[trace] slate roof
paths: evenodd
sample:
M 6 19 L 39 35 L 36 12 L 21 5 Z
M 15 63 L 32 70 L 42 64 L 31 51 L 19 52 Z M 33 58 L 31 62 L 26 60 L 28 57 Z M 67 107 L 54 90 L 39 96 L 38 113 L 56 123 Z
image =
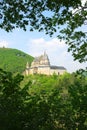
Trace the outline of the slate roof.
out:
M 62 66 L 52 66 L 54 65 L 50 66 L 44 65 L 46 66 L 39 66 L 36 68 L 41 68 L 50 67 L 50 69 L 57 69 L 61 70 L 65 70 L 67 69 Z M 30 67 L 33 68 L 35 67 Z
M 62 66 L 55 66 L 53 65 L 49 67 L 52 69 L 57 69 L 61 70 L 65 70 L 67 69 Z

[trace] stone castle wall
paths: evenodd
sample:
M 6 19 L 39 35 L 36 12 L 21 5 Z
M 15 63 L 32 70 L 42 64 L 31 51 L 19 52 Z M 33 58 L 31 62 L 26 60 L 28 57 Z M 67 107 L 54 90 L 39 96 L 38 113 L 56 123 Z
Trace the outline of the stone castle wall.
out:
M 38 74 L 53 75 L 55 72 L 55 74 L 60 75 L 64 73 L 65 73 L 66 69 L 64 67 L 60 66 L 61 67 L 55 66 L 51 66 L 50 63 L 49 59 L 46 53 L 44 53 L 44 55 L 39 56 L 41 57 L 36 57 L 32 63 L 30 67 L 29 66 L 27 62 L 25 73 L 25 75 L 34 74 Z

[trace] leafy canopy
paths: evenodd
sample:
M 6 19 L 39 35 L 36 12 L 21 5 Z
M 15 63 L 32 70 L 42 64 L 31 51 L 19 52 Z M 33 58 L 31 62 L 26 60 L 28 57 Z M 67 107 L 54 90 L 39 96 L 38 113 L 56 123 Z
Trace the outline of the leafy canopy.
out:
M 27 26 L 29 25 L 29 30 L 32 31 L 35 29 L 39 31 L 41 31 L 45 30 L 45 33 L 50 35 L 51 36 L 55 33 L 58 35 L 56 36 L 62 40 L 65 40 L 65 43 L 68 44 L 69 48 L 68 51 L 72 51 L 72 55 L 73 55 L 75 60 L 77 60 L 77 59 L 81 62 L 87 61 L 87 32 L 86 32 L 83 30 L 82 29 L 83 25 L 86 24 L 87 16 L 87 3 L 86 1 L 83 7 L 81 0 L 33 0 L 12 0 L 14 1 L 6 0 L 1 0 L 0 5 L 0 27 L 8 32 L 13 30 L 15 28 L 22 28 L 26 31 Z
M 77 73 L 69 74 L 65 73 L 64 75 L 59 76 L 59 77 L 55 75 L 51 76 L 38 75 L 26 77 L 26 85 L 21 86 L 20 82 L 21 83 L 23 84 L 22 79 L 23 81 L 23 76 L 19 74 L 15 74 L 15 75 L 10 72 L 2 71 L 4 70 L 0 69 L 0 130 L 78 130 L 87 130 L 87 77 L 86 77 L 81 74 L 75 74 Z M 36 90 L 35 85 L 41 91 L 36 91 Z M 30 92 L 30 88 L 34 91 Z M 44 90 L 46 91 L 43 91 L 43 85 L 44 86 Z M 48 87 L 47 89 L 47 85 L 48 83 Z

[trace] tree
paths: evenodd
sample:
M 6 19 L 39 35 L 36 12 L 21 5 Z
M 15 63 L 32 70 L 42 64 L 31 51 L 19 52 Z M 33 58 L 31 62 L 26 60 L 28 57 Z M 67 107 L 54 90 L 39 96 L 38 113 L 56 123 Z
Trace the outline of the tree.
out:
M 72 0 L 74 1 L 69 0 L 65 1 L 65 0 L 25 0 L 12 0 L 14 1 L 6 0 L 1 0 L 0 5 L 0 19 L 1 17 L 0 24 L 0 28 L 1 28 L 9 32 L 10 31 L 11 31 L 15 28 L 23 28 L 25 31 L 28 24 L 29 26 L 30 31 L 32 31 L 35 29 L 39 31 L 41 31 L 45 30 L 46 34 L 49 34 L 51 37 L 54 33 L 58 34 L 60 34 L 56 36 L 62 40 L 65 40 L 65 43 L 69 45 L 68 51 L 72 51 L 72 55 L 73 55 L 75 60 L 80 60 L 78 61 L 83 62 L 87 61 L 87 32 L 81 29 L 85 22 L 86 24 L 87 16 L 87 3 L 86 1 L 83 7 L 82 2 L 81 0 Z M 50 16 L 49 14 L 50 12 Z
M 86 95 L 87 93 L 87 80 L 82 76 L 83 77 L 79 77 L 79 74 L 76 78 L 75 80 L 74 78 L 74 84 L 72 84 L 69 88 L 70 99 L 72 106 L 73 116 L 73 120 L 74 120 L 73 124 L 75 127 L 76 128 L 79 130 L 83 130 L 87 129 L 87 116 L 86 118 L 87 112 L 87 107 L 86 109 L 87 105 L 86 101 L 87 99 Z
M 19 83 L 23 80 L 23 76 L 18 74 L 13 76 L 13 74 L 9 72 L 4 71 L 0 69 L 0 129 L 5 130 L 5 129 L 9 130 L 13 129 L 11 130 L 21 130 L 26 128 L 26 120 L 24 120 L 25 110 L 24 112 L 25 108 L 25 102 L 29 96 L 28 91 L 27 93 L 27 89 L 26 87 L 22 89 L 21 89 L 19 85 L 21 84 Z
M 87 77 L 83 76 L 82 74 L 78 74 L 78 75 L 74 73 L 72 74 L 66 74 L 62 76 L 59 77 L 56 82 L 53 89 L 45 91 L 45 92 L 42 91 L 30 94 L 28 87 L 31 85 L 30 82 L 24 87 L 22 85 L 20 88 L 20 83 L 23 79 L 23 76 L 18 74 L 17 75 L 13 75 L 12 73 L 7 72 L 0 69 L 0 129 L 3 130 L 74 130 L 72 129 L 77 130 L 75 129 L 82 130 L 86 130 L 87 128 L 87 81 Z M 43 83 L 42 81 L 40 86 L 40 84 L 37 86 L 40 87 Z M 50 88 L 53 87 L 53 83 L 52 85 L 51 83 Z M 34 89 L 33 87 L 34 91 L 36 91 L 35 87 Z M 55 77 L 50 77 L 53 78 Z
M 48 102 L 50 107 L 50 113 L 52 121 L 52 122 L 54 125 L 54 126 L 53 130 L 85 130 L 87 129 L 87 101 L 86 103 L 87 97 L 86 98 L 87 92 L 87 78 L 83 77 L 83 74 L 82 77 L 78 74 L 79 75 L 73 74 L 65 74 L 65 76 L 59 78 L 58 83 L 55 88 L 50 94 L 48 98 Z

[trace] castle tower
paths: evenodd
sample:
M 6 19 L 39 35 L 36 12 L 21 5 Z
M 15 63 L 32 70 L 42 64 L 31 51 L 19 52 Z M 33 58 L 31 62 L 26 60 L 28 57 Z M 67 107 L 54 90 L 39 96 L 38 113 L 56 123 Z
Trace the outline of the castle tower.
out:
M 44 59 L 44 64 L 50 66 L 50 64 L 48 56 L 44 50 L 43 61 Z

